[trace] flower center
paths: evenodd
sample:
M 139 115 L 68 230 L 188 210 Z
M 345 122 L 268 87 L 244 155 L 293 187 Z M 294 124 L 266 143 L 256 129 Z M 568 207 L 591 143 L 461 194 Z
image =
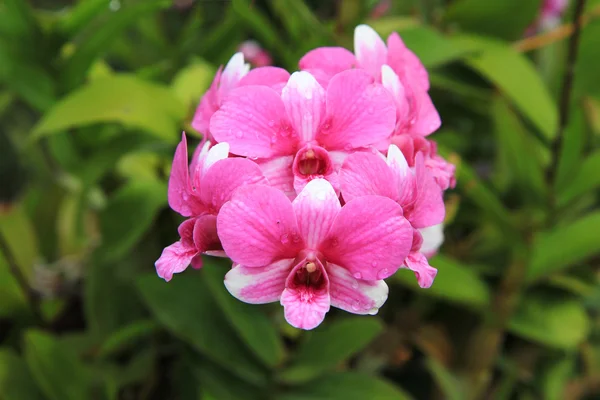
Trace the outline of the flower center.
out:
M 323 272 L 320 270 L 315 262 L 310 261 L 303 264 L 305 265 L 297 269 L 294 278 L 294 286 L 303 286 L 308 287 L 319 288 L 324 281 Z
M 308 145 L 299 150 L 294 161 L 294 172 L 297 174 L 308 178 L 318 176 L 324 176 L 330 173 L 332 169 L 330 160 L 327 151 L 321 147 Z

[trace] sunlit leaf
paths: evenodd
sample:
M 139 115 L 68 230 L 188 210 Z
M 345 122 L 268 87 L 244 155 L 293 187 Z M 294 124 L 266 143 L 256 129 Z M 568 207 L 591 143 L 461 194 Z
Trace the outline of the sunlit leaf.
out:
M 205 62 L 195 62 L 178 72 L 172 81 L 171 85 L 176 95 L 185 108 L 188 111 L 191 107 L 195 107 L 199 103 L 202 96 L 209 87 L 214 77 L 215 69 Z
M 569 183 L 564 183 L 564 189 L 559 194 L 559 205 L 563 206 L 580 196 L 600 187 L 600 151 L 596 151 L 588 156 L 582 161 L 579 169 L 569 177 Z
M 531 262 L 527 272 L 527 276 L 528 280 L 534 280 L 565 268 L 569 267 L 594 255 L 600 253 L 600 240 L 598 240 L 598 228 L 600 225 L 600 212 L 595 212 L 587 215 L 578 220 L 563 226 L 559 226 L 549 231 L 539 233 L 536 237 L 533 246 L 533 252 Z
M 563 349 L 574 349 L 587 337 L 590 327 L 590 321 L 583 306 L 577 299 L 567 298 L 549 294 L 530 294 L 522 298 L 516 312 L 511 319 L 509 326 L 510 331 L 520 336 L 547 346 Z
M 406 269 L 402 269 L 397 272 L 395 276 L 397 282 L 418 291 L 420 295 L 432 296 L 478 309 L 482 309 L 488 306 L 490 297 L 489 289 L 482 279 L 479 277 L 474 269 L 470 269 L 468 265 L 462 265 L 458 262 L 441 255 L 437 255 L 429 261 L 432 266 L 438 269 L 438 273 L 432 286 L 428 289 L 424 290 L 419 287 L 415 276 L 413 272 Z
M 452 39 L 464 46 L 473 46 L 481 50 L 465 58 L 465 63 L 488 79 L 516 106 L 518 110 L 532 122 L 547 139 L 551 138 L 556 134 L 557 120 L 557 109 L 546 86 L 530 61 L 524 56 L 503 42 L 481 37 L 464 35 Z
M 34 129 L 32 138 L 37 138 L 48 135 L 58 133 L 67 129 L 98 123 L 115 122 L 131 128 L 138 128 L 172 143 L 177 140 L 177 127 L 186 112 L 179 101 L 168 88 L 159 84 L 147 82 L 133 76 L 122 74 L 97 79 L 85 86 L 71 93 L 65 98 L 61 99 L 42 119 Z
M 296 353 L 290 367 L 281 374 L 281 378 L 288 382 L 299 382 L 308 380 L 316 377 L 347 359 L 370 343 L 382 330 L 382 324 L 377 318 L 360 316 L 342 319 L 322 325 L 313 331 L 309 333 Z
M 479 33 L 490 36 L 494 36 L 508 40 L 521 38 L 524 33 L 526 28 L 535 21 L 541 6 L 543 0 L 534 0 L 524 2 L 520 0 L 507 0 L 488 2 L 477 0 L 459 0 L 452 3 L 447 9 L 445 18 L 449 23 L 458 24 L 463 30 Z

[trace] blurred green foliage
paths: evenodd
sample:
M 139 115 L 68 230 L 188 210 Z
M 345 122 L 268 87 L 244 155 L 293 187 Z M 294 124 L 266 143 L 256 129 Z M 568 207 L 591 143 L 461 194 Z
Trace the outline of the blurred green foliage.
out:
M 587 1 L 567 128 L 558 130 L 559 107 L 569 32 L 561 29 L 524 38 L 524 30 L 536 19 L 541 0 L 390 0 L 388 13 L 375 19 L 369 16 L 378 1 L 342 0 L 196 0 L 1 0 L 0 11 L 0 400 L 160 399 L 256 400 L 361 399 L 591 399 L 600 397 L 600 213 L 600 80 L 600 0 Z M 189 125 L 194 109 L 219 65 L 225 63 L 244 39 L 256 39 L 273 56 L 275 64 L 294 70 L 300 57 L 313 47 L 331 45 L 351 46 L 354 25 L 367 22 L 383 36 L 396 30 L 430 70 L 433 100 L 442 115 L 442 129 L 433 135 L 443 154 L 458 165 L 458 188 L 447 194 L 446 243 L 431 263 L 440 270 L 432 289 L 420 290 L 406 269 L 389 280 L 390 297 L 377 317 L 357 317 L 333 310 L 325 323 L 313 332 L 299 332 L 285 324 L 279 305 L 251 306 L 234 300 L 221 285 L 227 262 L 206 258 L 203 271 L 189 271 L 167 284 L 155 275 L 153 265 L 163 247 L 176 240 L 177 215 L 166 207 L 166 184 L 173 150 L 182 130 L 200 139 Z M 564 141 L 559 153 L 551 150 L 558 133 Z

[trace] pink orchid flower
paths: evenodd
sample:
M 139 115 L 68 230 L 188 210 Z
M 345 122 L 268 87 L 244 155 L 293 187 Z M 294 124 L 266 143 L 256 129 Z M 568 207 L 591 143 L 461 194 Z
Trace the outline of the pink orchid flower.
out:
M 250 66 L 245 63 L 243 52 L 237 52 L 229 61 L 224 69 L 219 68 L 209 89 L 203 96 L 197 108 L 191 125 L 196 130 L 205 135 L 205 139 L 215 142 L 210 131 L 209 123 L 212 116 L 222 105 L 230 91 L 239 86 L 252 85 L 266 85 L 280 92 L 287 81 L 289 77 L 289 73 L 283 69 L 276 67 L 264 67 L 255 69 L 250 71 Z
M 164 249 L 162 254 L 155 264 L 158 275 L 167 281 L 172 279 L 173 274 L 184 271 L 190 263 L 195 269 L 202 266 L 201 254 L 224 256 L 216 230 L 216 217 L 222 205 L 230 199 L 233 191 L 242 185 L 266 182 L 258 166 L 250 160 L 239 158 L 228 158 L 229 146 L 226 142 L 210 147 L 210 141 L 196 150 L 189 169 L 186 137 L 184 133 L 175 153 L 168 189 L 168 199 L 170 207 L 185 217 L 192 217 L 178 226 L 180 240 Z
M 272 62 L 272 59 L 269 53 L 265 50 L 255 41 L 251 40 L 247 40 L 239 46 L 239 51 L 243 53 L 244 57 L 253 65 L 257 67 L 269 66 Z
M 280 190 L 263 185 L 245 186 L 236 191 L 231 200 L 223 206 L 217 218 L 217 226 L 223 247 L 235 264 L 225 277 L 225 285 L 232 295 L 247 303 L 267 303 L 280 300 L 287 320 L 294 327 L 311 330 L 320 324 L 331 306 L 358 314 L 375 314 L 387 298 L 388 289 L 383 279 L 392 275 L 408 254 L 412 244 L 412 229 L 409 222 L 404 218 L 402 208 L 396 202 L 381 196 L 365 196 L 348 202 L 342 207 L 336 193 L 328 181 L 319 178 L 310 181 L 292 203 Z
M 455 171 L 456 167 L 447 161 L 437 153 L 437 144 L 433 141 L 427 139 L 419 135 L 409 134 L 400 134 L 392 137 L 392 144 L 396 145 L 402 152 L 410 167 L 414 167 L 417 153 L 421 153 L 424 158 L 424 164 L 432 175 L 442 190 L 446 190 L 450 188 L 454 188 L 456 184 Z
M 267 86 L 247 86 L 236 89 L 230 93 L 227 100 L 211 120 L 210 128 L 216 140 L 230 143 L 232 154 L 263 159 L 259 162 L 267 180 L 293 198 L 311 179 L 325 178 L 337 189 L 337 171 L 346 153 L 381 142 L 390 136 L 395 122 L 395 109 L 392 97 L 381 85 L 374 83 L 372 78 L 362 70 L 348 70 L 333 77 L 326 90 L 307 72 L 294 72 L 280 94 Z
M 433 226 L 442 223 L 445 215 L 445 208 L 442 195 L 442 191 L 425 167 L 422 154 L 417 154 L 414 171 L 410 169 L 404 156 L 397 146 L 390 145 L 386 160 L 380 154 L 362 153 L 354 153 L 345 160 L 340 173 L 340 181 L 343 197 L 347 202 L 368 195 L 376 195 L 388 197 L 402 206 L 405 216 L 415 230 L 412 249 L 405 262 L 407 268 L 413 270 L 421 287 L 430 287 L 437 271 L 429 265 L 425 256 L 420 251 L 423 239 L 417 229 Z
M 300 69 L 311 72 L 325 88 L 335 74 L 356 67 L 366 70 L 375 80 L 382 83 L 394 96 L 397 107 L 397 120 L 394 135 L 409 133 L 425 136 L 430 134 L 439 128 L 441 120 L 428 94 L 429 86 L 428 73 L 416 55 L 406 47 L 398 34 L 393 32 L 388 38 L 387 46 L 375 31 L 367 25 L 360 25 L 355 29 L 354 42 L 355 54 L 341 47 L 324 47 L 315 49 L 307 53 L 299 62 Z

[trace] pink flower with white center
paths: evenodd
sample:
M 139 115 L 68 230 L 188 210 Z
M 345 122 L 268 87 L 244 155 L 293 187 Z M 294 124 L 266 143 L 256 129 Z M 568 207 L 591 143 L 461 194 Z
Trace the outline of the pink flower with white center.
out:
M 441 120 L 428 94 L 429 86 L 428 73 L 416 55 L 406 47 L 397 33 L 393 33 L 388 37 L 387 46 L 375 31 L 367 25 L 359 25 L 355 30 L 354 40 L 355 54 L 341 47 L 324 47 L 315 49 L 307 53 L 299 62 L 300 69 L 311 72 L 325 88 L 334 74 L 345 70 L 357 67 L 364 69 L 377 81 L 382 83 L 394 96 L 397 107 L 397 119 L 394 134 L 410 133 L 425 136 L 430 134 L 439 128 Z
M 199 268 L 203 265 L 200 257 L 202 253 L 211 255 L 224 256 L 216 230 L 216 217 L 223 204 L 229 201 L 234 190 L 243 185 L 266 182 L 258 166 L 250 160 L 239 158 L 228 158 L 229 148 L 228 143 L 221 143 L 210 148 L 210 142 L 206 142 L 200 150 L 196 150 L 189 170 L 186 138 L 184 133 L 175 153 L 168 189 L 168 199 L 170 207 L 185 217 L 192 217 L 179 225 L 180 240 L 164 249 L 162 254 L 155 264 L 158 275 L 167 281 L 171 279 L 173 274 L 181 272 L 191 263 L 194 268 Z
M 412 244 L 413 237 L 411 225 L 403 216 L 402 208 L 396 202 L 381 196 L 365 196 L 348 202 L 342 207 L 332 185 L 324 179 L 314 179 L 306 185 L 292 203 L 280 190 L 263 185 L 245 186 L 236 191 L 231 200 L 223 206 L 217 218 L 217 228 L 225 251 L 235 263 L 225 278 L 225 285 L 232 295 L 247 303 L 267 303 L 279 300 L 284 308 L 286 320 L 292 325 L 302 329 L 312 329 L 319 325 L 331 306 L 358 314 L 375 314 L 387 298 L 388 289 L 383 279 L 392 275 L 408 254 Z
M 445 208 L 442 195 L 442 191 L 425 167 L 422 154 L 417 154 L 414 171 L 410 169 L 401 151 L 394 145 L 390 145 L 386 160 L 380 154 L 362 153 L 356 153 L 349 156 L 345 161 L 340 173 L 340 181 L 343 197 L 347 202 L 370 195 L 376 195 L 388 197 L 403 207 L 404 215 L 414 229 L 415 235 L 411 252 L 405 261 L 406 266 L 414 271 L 421 287 L 429 287 L 432 283 L 435 276 L 436 270 L 429 265 L 425 256 L 419 252 L 423 240 L 417 229 L 425 228 L 442 223 L 445 215 Z
M 280 92 L 285 83 L 289 77 L 289 73 L 283 69 L 275 67 L 268 67 L 258 68 L 250 71 L 250 66 L 245 63 L 243 54 L 238 51 L 229 61 L 224 69 L 219 68 L 211 85 L 207 92 L 203 96 L 197 108 L 191 125 L 194 129 L 203 134 L 207 140 L 214 141 L 209 128 L 210 120 L 212 116 L 222 105 L 230 91 L 239 86 L 252 85 L 263 85 L 268 86 Z
M 337 189 L 337 174 L 340 164 L 347 153 L 379 143 L 390 137 L 395 121 L 395 109 L 392 97 L 380 84 L 376 84 L 366 72 L 359 70 L 349 70 L 336 75 L 331 80 L 326 91 L 309 72 L 294 72 L 280 94 L 267 86 L 249 86 L 238 88 L 230 93 L 227 100 L 211 120 L 210 129 L 217 141 L 225 141 L 230 144 L 232 153 L 243 156 L 263 159 L 258 161 L 270 184 L 280 189 L 292 198 L 312 179 L 325 178 Z
M 424 158 L 424 164 L 432 175 L 442 190 L 446 190 L 450 188 L 454 188 L 456 184 L 455 173 L 456 167 L 447 161 L 437 153 L 437 144 L 433 141 L 427 139 L 419 135 L 409 134 L 401 134 L 392 137 L 392 144 L 396 145 L 402 152 L 410 167 L 414 167 L 417 153 L 421 153 Z
M 256 67 L 260 67 L 267 66 L 271 65 L 272 59 L 269 53 L 265 50 L 255 41 L 247 40 L 240 45 L 239 50 L 250 63 Z

